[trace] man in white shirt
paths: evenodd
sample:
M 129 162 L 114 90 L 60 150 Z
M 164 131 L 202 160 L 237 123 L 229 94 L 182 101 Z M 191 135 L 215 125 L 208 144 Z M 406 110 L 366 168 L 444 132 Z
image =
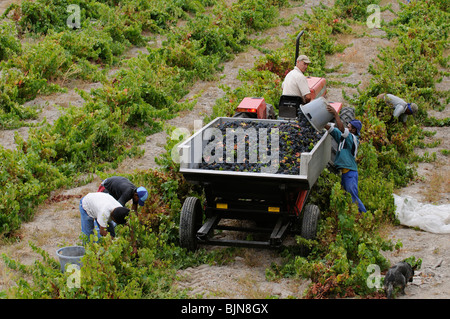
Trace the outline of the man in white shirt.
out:
M 293 96 L 301 96 L 305 101 L 305 103 L 309 103 L 311 100 L 311 93 L 308 84 L 306 76 L 303 74 L 306 70 L 308 66 L 311 62 L 306 55 L 300 55 L 297 59 L 295 68 L 289 72 L 286 76 L 282 84 L 282 88 L 283 90 L 282 95 Z
M 94 234 L 94 228 L 97 228 L 98 237 L 106 236 L 109 231 L 114 238 L 114 227 L 118 224 L 125 224 L 125 217 L 128 216 L 130 210 L 124 207 L 115 199 L 110 194 L 99 192 L 90 193 L 83 197 L 80 201 L 81 227 L 82 232 L 89 238 L 91 234 Z

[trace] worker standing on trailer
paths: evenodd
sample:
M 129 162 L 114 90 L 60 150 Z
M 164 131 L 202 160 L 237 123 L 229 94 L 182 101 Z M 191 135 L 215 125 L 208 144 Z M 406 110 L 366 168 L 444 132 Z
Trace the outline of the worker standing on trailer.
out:
M 399 118 L 405 125 L 407 120 L 407 116 L 415 114 L 418 110 L 418 106 L 414 103 L 408 103 L 402 99 L 396 96 L 391 94 L 386 94 L 384 93 L 377 96 L 377 100 L 382 100 L 389 105 L 394 109 L 393 114 L 394 118 Z
M 328 124 L 324 126 L 335 140 L 339 144 L 334 163 L 336 167 L 341 171 L 341 183 L 344 189 L 351 194 L 352 200 L 357 203 L 359 212 L 366 212 L 366 208 L 358 196 L 358 173 L 356 161 L 356 156 L 359 144 L 359 137 L 362 126 L 361 122 L 358 120 L 353 120 L 349 122 L 347 128 L 345 128 L 336 110 L 331 105 L 327 105 L 327 110 L 334 115 L 335 120 L 337 127 L 333 124 Z
M 305 103 L 309 103 L 311 100 L 311 94 L 307 80 L 306 75 L 305 77 L 304 73 L 308 67 L 311 62 L 306 55 L 300 55 L 297 59 L 295 68 L 289 72 L 286 76 L 282 84 L 282 88 L 283 90 L 282 95 L 291 96 L 301 96 L 305 101 Z
M 136 187 L 131 181 L 124 177 L 120 176 L 113 176 L 104 180 L 99 187 L 98 192 L 102 192 L 110 194 L 114 198 L 123 206 L 130 200 L 133 200 L 132 209 L 137 213 L 137 205 L 144 206 L 145 201 L 148 197 L 148 191 L 143 186 Z

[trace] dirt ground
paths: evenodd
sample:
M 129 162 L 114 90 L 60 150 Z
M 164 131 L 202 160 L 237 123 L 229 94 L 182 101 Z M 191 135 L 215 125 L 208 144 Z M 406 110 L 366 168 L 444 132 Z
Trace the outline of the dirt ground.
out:
M 265 276 L 265 271 L 271 264 L 280 262 L 280 256 L 276 251 L 243 248 L 236 250 L 234 262 L 221 266 L 204 265 L 179 271 L 178 287 L 190 289 L 189 295 L 193 297 L 214 298 L 266 298 L 271 296 L 282 298 L 301 298 L 310 280 L 284 279 L 277 281 L 268 281 Z M 37 256 L 31 250 L 27 242 L 32 241 L 55 257 L 55 252 L 60 246 L 77 244 L 80 231 L 78 200 L 88 192 L 96 191 L 101 179 L 97 176 L 92 176 L 92 182 L 81 187 L 54 192 L 48 201 L 38 207 L 34 220 L 24 224 L 19 232 L 17 241 L 1 244 L 0 252 L 27 264 L 32 263 Z M 422 269 L 417 272 L 413 282 L 406 287 L 406 296 L 398 296 L 399 299 L 432 298 L 449 298 L 450 286 L 450 234 L 440 235 L 400 226 L 384 230 L 387 236 L 395 241 L 401 240 L 404 246 L 398 251 L 385 253 L 390 261 L 394 263 L 412 255 L 423 260 Z M 438 204 L 448 204 L 450 196 L 448 158 L 440 153 L 440 149 L 449 149 L 449 128 L 426 128 L 437 133 L 426 142 L 439 139 L 442 143 L 435 148 L 417 150 L 418 153 L 429 152 L 437 152 L 437 161 L 419 164 L 417 178 L 407 187 L 395 191 L 399 195 L 410 195 L 422 202 L 430 202 Z M 363 86 L 368 83 L 367 69 L 372 59 L 376 59 L 377 47 L 391 45 L 387 39 L 382 38 L 383 32 L 376 29 L 366 29 L 358 26 L 356 33 L 367 32 L 365 37 L 344 36 L 338 40 L 346 44 L 353 43 L 342 53 L 327 58 L 329 68 L 344 62 L 344 67 L 336 74 L 329 74 L 330 79 L 335 75 L 353 73 L 348 77 L 338 78 L 342 81 Z M 219 76 L 220 80 L 211 82 L 198 82 L 185 98 L 190 99 L 198 95 L 198 100 L 194 110 L 187 112 L 167 123 L 177 127 L 185 127 L 192 130 L 194 121 L 209 113 L 216 99 L 224 94 L 218 85 L 222 84 L 235 88 L 241 84 L 236 78 L 239 69 L 251 68 L 255 60 L 261 53 L 251 47 L 247 52 L 238 55 L 235 59 L 224 64 L 224 70 Z M 129 173 L 139 169 L 156 168 L 154 157 L 164 151 L 167 135 L 163 132 L 146 137 L 146 141 L 141 147 L 146 151 L 141 158 L 125 160 L 115 172 L 119 173 Z M 43 105 L 42 117 L 46 116 L 49 121 L 56 119 L 59 113 L 54 106 L 82 105 L 83 99 L 72 89 L 76 87 L 87 90 L 100 85 L 99 83 L 71 83 L 67 93 L 42 97 L 30 102 Z M 259 36 L 264 37 L 270 35 L 272 40 L 265 45 L 272 49 L 280 45 L 280 39 L 297 31 L 301 21 L 296 17 L 290 26 L 282 26 L 269 30 Z M 0 290 L 7 289 L 13 285 L 13 277 L 0 260 Z M 342 97 L 342 89 L 349 95 L 356 92 L 355 88 L 335 87 L 328 90 L 328 100 L 345 102 Z M 14 131 L 0 131 L 0 143 L 7 148 L 14 148 Z M 296 13 L 301 14 L 317 3 L 312 0 L 306 0 L 303 7 L 283 10 L 282 15 L 286 17 Z M 448 105 L 443 112 L 433 112 L 433 116 L 440 118 L 448 117 L 450 110 Z M 445 78 L 438 87 L 443 90 L 449 90 L 449 79 Z M 381 4 L 392 3 L 394 10 L 398 9 L 397 1 L 387 0 Z M 393 18 L 393 13 L 384 12 L 382 18 L 388 20 Z M 21 134 L 27 135 L 27 127 L 16 130 Z M 6 6 L 3 0 L 0 7 L 0 15 Z M 322 1 L 327 5 L 334 1 Z M 136 54 L 136 49 L 130 55 Z

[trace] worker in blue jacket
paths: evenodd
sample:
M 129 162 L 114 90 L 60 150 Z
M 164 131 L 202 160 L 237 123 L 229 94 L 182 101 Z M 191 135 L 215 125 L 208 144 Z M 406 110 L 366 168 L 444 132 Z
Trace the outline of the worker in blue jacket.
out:
M 358 120 L 354 120 L 350 121 L 347 128 L 345 128 L 336 110 L 331 105 L 327 105 L 327 110 L 334 115 L 336 124 L 327 124 L 325 127 L 338 144 L 338 148 L 334 162 L 335 166 L 341 171 L 341 183 L 344 189 L 351 194 L 352 200 L 358 204 L 359 212 L 366 212 L 366 208 L 359 198 L 358 195 L 358 171 L 356 161 L 356 156 L 359 144 L 359 137 L 362 126 L 361 122 Z

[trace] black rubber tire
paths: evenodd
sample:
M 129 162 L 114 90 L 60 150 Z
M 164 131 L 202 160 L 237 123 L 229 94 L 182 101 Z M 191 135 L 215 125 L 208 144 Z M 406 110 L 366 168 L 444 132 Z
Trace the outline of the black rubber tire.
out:
M 351 107 L 343 107 L 339 113 L 341 121 L 342 121 L 345 127 L 346 127 L 351 120 L 355 119 L 355 109 Z
M 203 214 L 200 201 L 197 197 L 188 197 L 184 202 L 181 210 L 180 219 L 179 232 L 180 242 L 180 246 L 194 252 L 197 248 L 197 239 L 196 235 L 197 231 L 201 228 L 202 224 Z
M 317 227 L 320 216 L 320 209 L 315 205 L 306 205 L 303 211 L 302 225 L 301 230 L 301 237 L 308 240 L 315 240 L 317 232 Z M 311 249 L 303 244 L 301 247 L 301 255 L 306 256 L 310 253 Z

